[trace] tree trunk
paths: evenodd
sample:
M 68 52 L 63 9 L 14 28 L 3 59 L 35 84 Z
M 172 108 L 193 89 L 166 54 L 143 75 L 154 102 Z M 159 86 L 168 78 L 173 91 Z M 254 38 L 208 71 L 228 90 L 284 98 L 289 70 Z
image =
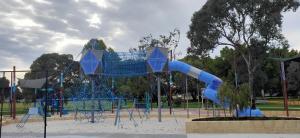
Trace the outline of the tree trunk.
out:
M 245 55 L 242 54 L 242 56 L 246 63 L 248 72 L 248 83 L 249 87 L 250 97 L 251 108 L 254 109 L 256 108 L 255 101 L 255 96 L 253 88 L 254 82 L 254 76 L 255 68 L 256 68 L 252 63 L 252 57 L 250 53 L 252 52 L 248 51 L 248 56 L 246 59 Z
M 255 104 L 255 94 L 253 89 L 254 81 L 254 72 L 250 69 L 248 69 L 248 74 L 249 80 L 248 81 L 250 96 L 251 104 L 251 108 L 254 109 L 255 109 L 256 105 Z

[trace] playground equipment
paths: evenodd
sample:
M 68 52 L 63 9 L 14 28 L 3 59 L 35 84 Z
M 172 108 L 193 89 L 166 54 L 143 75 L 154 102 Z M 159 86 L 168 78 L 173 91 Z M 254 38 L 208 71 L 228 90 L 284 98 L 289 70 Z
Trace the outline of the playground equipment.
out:
M 217 96 L 218 90 L 218 89 L 222 83 L 222 80 L 219 78 L 202 70 L 198 69 L 187 64 L 179 61 L 173 61 L 169 63 L 169 70 L 172 71 L 178 71 L 182 73 L 187 75 L 204 82 L 207 86 L 203 93 L 205 98 L 206 98 L 214 102 L 215 104 L 222 105 L 225 107 L 229 107 L 228 103 L 221 103 Z M 246 116 L 257 117 L 262 116 L 262 114 L 260 110 L 259 109 L 255 109 L 245 108 L 247 109 L 239 110 L 237 114 L 241 117 L 248 117 Z
M 147 75 L 149 73 L 153 73 L 156 75 L 157 85 L 158 107 L 158 117 L 159 123 L 161 120 L 161 81 L 160 74 L 163 72 L 178 71 L 182 73 L 197 79 L 200 81 L 204 81 L 207 87 L 204 91 L 204 96 L 208 99 L 219 105 L 223 105 L 228 108 L 228 103 L 222 104 L 217 96 L 218 90 L 222 82 L 219 78 L 211 74 L 191 66 L 185 63 L 176 60 L 172 61 L 168 61 L 168 49 L 160 47 L 152 47 L 145 50 L 141 50 L 132 52 L 117 52 L 101 50 L 96 50 L 93 48 L 84 50 L 80 63 L 82 70 L 83 68 L 84 73 L 89 79 L 92 86 L 92 92 L 91 99 L 95 99 L 95 93 L 94 87 L 98 87 L 95 85 L 95 79 L 101 76 L 109 77 L 113 78 L 124 77 L 130 77 Z M 244 116 L 262 116 L 260 110 L 245 109 L 237 112 L 237 114 Z M 92 39 L 91 42 L 95 46 L 97 41 Z M 103 85 L 102 83 L 97 85 Z
M 36 103 L 38 104 L 35 103 L 35 106 L 30 108 L 29 107 L 28 113 L 23 116 L 20 121 L 16 126 L 19 128 L 23 128 L 30 117 L 37 116 L 43 117 L 44 115 L 44 106 L 43 104 L 44 100 L 37 100 L 40 101 Z M 50 116 L 50 114 L 46 115 L 49 116 Z
M 48 107 L 51 107 L 51 113 L 54 114 L 54 110 L 55 108 L 57 112 L 60 112 L 60 115 L 65 114 L 67 114 L 67 111 L 63 109 L 62 102 L 62 97 L 60 92 L 58 95 L 58 93 L 55 89 L 48 87 L 47 81 L 46 77 L 41 79 L 34 79 L 30 80 L 20 79 L 19 82 L 19 86 L 23 88 L 32 89 L 34 89 L 35 96 L 33 107 L 29 107 L 27 114 L 25 114 L 17 125 L 18 128 L 23 128 L 26 123 L 30 117 L 35 116 L 44 116 L 46 121 L 46 117 L 51 115 L 48 111 L 47 113 Z M 44 97 L 39 97 L 42 99 L 36 99 L 37 95 L 37 93 L 43 93 Z M 62 75 L 64 73 L 61 73 L 60 82 L 59 80 L 60 86 L 61 89 L 62 87 L 62 80 L 63 82 Z M 55 84 L 51 87 L 53 87 L 57 84 Z M 44 89 L 43 86 L 46 85 Z M 46 98 L 49 96 L 51 98 Z

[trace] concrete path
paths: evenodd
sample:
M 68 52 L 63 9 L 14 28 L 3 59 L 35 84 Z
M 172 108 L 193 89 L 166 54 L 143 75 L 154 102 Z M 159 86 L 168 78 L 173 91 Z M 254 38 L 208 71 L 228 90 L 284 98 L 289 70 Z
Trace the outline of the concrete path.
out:
M 300 138 L 300 134 L 188 134 L 187 138 Z
M 89 133 L 85 134 L 81 133 L 73 134 L 59 134 L 49 133 L 48 135 L 47 133 L 47 138 L 186 138 L 188 137 L 184 134 L 130 134 L 112 133 Z M 5 138 L 39 138 L 43 137 L 43 134 L 41 133 L 3 133 L 2 137 Z
M 55 133 L 48 133 L 47 136 L 49 138 L 299 138 L 300 134 L 187 134 L 189 135 L 183 134 L 132 134 L 112 133 L 79 133 L 73 134 L 63 133 L 59 134 Z M 43 137 L 43 133 L 3 133 L 2 137 L 5 138 L 38 138 Z

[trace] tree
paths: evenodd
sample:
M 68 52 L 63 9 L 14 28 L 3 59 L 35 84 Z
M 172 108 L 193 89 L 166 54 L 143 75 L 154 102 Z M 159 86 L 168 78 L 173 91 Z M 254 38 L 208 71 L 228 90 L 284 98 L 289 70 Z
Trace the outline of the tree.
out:
M 73 56 L 69 54 L 62 54 L 54 53 L 50 53 L 48 54 L 44 54 L 39 57 L 34 61 L 33 62 L 30 67 L 31 72 L 25 74 L 25 79 L 37 79 L 45 77 L 45 71 L 47 70 L 49 75 L 58 74 L 62 71 L 64 71 L 69 65 L 73 63 Z
M 9 80 L 5 78 L 7 77 L 2 77 L 1 79 L 0 77 L 0 88 L 8 88 L 9 86 Z
M 227 82 L 223 82 L 225 83 L 221 86 L 220 91 L 218 94 L 218 96 L 220 100 L 224 107 L 225 106 L 229 106 L 230 111 L 238 110 L 242 110 L 250 105 L 249 98 L 249 86 L 248 88 L 247 84 L 242 84 L 238 87 L 234 87 L 234 86 Z
M 107 50 L 108 47 L 106 45 L 103 40 L 99 39 L 92 39 L 90 40 L 89 40 L 87 44 L 85 44 L 82 51 L 84 51 L 82 52 L 86 51 L 90 49 L 101 50 Z
M 145 51 L 148 49 L 146 48 L 161 47 L 171 49 L 173 49 L 173 53 L 175 53 L 175 49 L 177 48 L 179 42 L 180 36 L 180 32 L 177 28 L 172 31 L 168 33 L 170 34 L 166 35 L 161 35 L 157 38 L 154 38 L 151 34 L 147 36 L 143 37 L 139 41 L 138 49 L 134 48 L 130 49 L 129 53 L 130 52 L 141 51 Z M 163 82 L 163 84 L 168 84 L 167 78 L 169 78 L 168 76 L 162 73 L 160 74 Z M 154 91 L 154 85 L 152 84 L 157 84 L 153 82 L 154 79 L 152 80 L 144 81 L 150 83 L 152 91 Z M 162 89 L 162 91 L 164 90 L 166 91 L 170 91 L 167 89 Z M 156 95 L 156 93 L 153 93 L 151 94 Z M 154 98 L 157 96 L 151 96 Z M 150 76 L 152 77 L 154 78 L 154 76 Z M 142 79 L 147 79 L 145 78 L 144 78 Z M 164 85 L 161 86 L 164 87 Z M 169 99 L 171 98 L 170 96 Z M 163 95 L 163 92 L 162 93 Z
M 9 93 L 5 91 L 8 91 L 9 89 L 9 82 L 10 84 L 9 80 L 6 79 L 6 77 L 2 77 L 1 79 L 0 77 L 0 95 L 2 99 L 2 93 L 5 98 L 8 97 L 9 97 Z
M 297 56 L 295 55 L 299 55 L 299 51 L 292 49 L 290 51 L 288 46 L 284 46 L 282 47 L 274 47 L 269 49 L 268 52 L 268 57 L 270 58 L 265 59 L 261 70 L 265 73 L 268 79 L 268 83 L 265 84 L 264 87 L 265 90 L 272 95 L 275 93 L 282 94 L 281 82 L 280 71 L 280 64 L 279 60 L 287 58 L 291 58 Z M 287 67 L 287 78 L 290 83 L 288 76 L 289 77 L 290 74 L 288 73 L 292 73 Z M 296 91 L 291 91 L 292 93 Z M 290 86 L 288 83 L 288 87 Z
M 254 78 L 255 72 L 265 57 L 267 49 L 271 47 L 286 45 L 287 42 L 281 33 L 282 17 L 282 12 L 293 10 L 295 11 L 299 6 L 299 2 L 292 0 L 248 0 L 209 0 L 199 11 L 195 12 L 192 18 L 192 24 L 190 25 L 190 29 L 187 35 L 191 42 L 191 47 L 188 52 L 198 55 L 206 54 L 211 50 L 219 46 L 231 46 L 241 55 L 247 67 L 248 77 L 248 82 L 252 100 L 254 95 L 253 90 Z
M 174 31 L 169 32 L 169 35 L 160 35 L 159 38 L 153 38 L 153 36 L 151 34 L 147 36 L 142 38 L 139 42 L 139 44 L 138 48 L 141 50 L 146 50 L 146 48 L 151 47 L 162 47 L 172 49 L 176 49 L 178 45 L 180 37 L 180 31 L 177 29 L 172 30 Z
M 63 72 L 65 77 L 64 76 L 65 81 L 64 83 L 65 87 L 70 87 L 73 83 L 72 79 L 76 76 L 79 76 L 79 67 L 78 62 L 74 61 L 73 60 L 73 56 L 69 54 L 68 54 L 49 53 L 51 54 L 44 54 L 39 57 L 34 61 L 33 62 L 30 67 L 31 72 L 29 72 L 25 74 L 24 79 L 36 79 L 45 78 L 46 72 L 47 71 L 48 71 L 49 81 L 49 85 L 54 89 L 59 88 L 58 81 L 57 81 L 60 77 L 60 73 Z M 35 98 L 33 89 L 23 88 L 22 88 L 26 100 L 29 101 Z M 38 98 L 42 97 L 42 93 L 37 93 Z
M 293 94 L 294 95 L 298 95 L 299 97 L 300 87 L 299 83 L 300 81 L 300 67 L 299 63 L 295 62 L 291 62 L 287 68 L 287 76 L 288 86 L 288 90 L 292 92 Z

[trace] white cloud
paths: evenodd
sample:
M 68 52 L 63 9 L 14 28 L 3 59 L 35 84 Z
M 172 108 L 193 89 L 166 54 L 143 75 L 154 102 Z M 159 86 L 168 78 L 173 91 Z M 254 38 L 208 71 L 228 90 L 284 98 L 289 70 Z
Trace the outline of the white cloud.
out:
M 39 24 L 33 21 L 32 19 L 28 18 L 18 18 L 20 19 L 14 18 L 10 18 L 12 19 L 9 19 L 13 24 L 16 28 L 27 27 L 43 27 L 43 25 L 41 24 Z
M 97 29 L 100 28 L 101 23 L 102 23 L 98 14 L 95 13 L 93 14 L 87 19 L 86 20 L 89 24 L 90 27 L 97 28 Z
M 51 5 L 52 3 L 50 1 L 44 0 L 33 0 L 38 3 L 43 4 Z
M 22 59 L 24 58 L 19 57 L 16 55 L 12 55 L 8 56 L 2 56 L 0 57 L 2 61 L 3 62 L 8 64 L 5 67 L 3 66 L 0 67 L 0 70 L 12 70 L 13 66 L 16 66 L 17 68 L 22 70 L 23 69 L 27 69 L 28 67 L 28 65 L 26 61 L 24 60 Z
M 71 37 L 66 34 L 62 33 L 55 33 L 51 39 L 50 38 L 51 42 L 49 42 L 54 44 L 54 46 L 53 47 L 49 49 L 49 52 L 66 53 L 68 52 L 73 53 L 74 49 L 66 49 L 74 46 L 79 49 L 87 42 L 87 40 L 74 37 Z M 79 47 L 76 47 L 77 46 Z
M 151 34 L 156 37 L 163 34 L 166 35 L 175 28 L 179 28 L 181 32 L 180 44 L 177 51 L 182 53 L 180 57 L 184 56 L 186 52 L 186 48 L 190 45 L 189 41 L 186 37 L 186 33 L 189 29 L 190 20 L 193 13 L 201 8 L 205 1 L 193 0 L 186 1 L 182 0 L 166 0 L 160 1 L 146 0 L 142 1 L 138 0 L 135 1 L 131 0 L 55 0 L 1 0 L 0 3 L 0 60 L 5 62 L 0 62 L 0 68 L 11 68 L 13 64 L 20 67 L 29 68 L 30 64 L 39 56 L 44 53 L 54 52 L 70 54 L 76 57 L 81 50 L 83 45 L 91 38 L 102 38 L 108 47 L 112 47 L 117 51 L 121 51 L 126 52 L 129 48 L 137 46 L 139 40 L 144 36 Z M 288 16 L 284 16 L 283 32 L 289 41 L 292 47 L 300 50 L 300 39 L 297 38 L 300 36 L 299 23 L 299 10 L 295 13 L 289 12 Z M 8 60 L 9 55 L 13 55 Z
M 108 8 L 113 6 L 108 2 L 110 1 L 107 0 L 87 0 L 90 2 L 97 5 L 98 7 L 103 8 Z

